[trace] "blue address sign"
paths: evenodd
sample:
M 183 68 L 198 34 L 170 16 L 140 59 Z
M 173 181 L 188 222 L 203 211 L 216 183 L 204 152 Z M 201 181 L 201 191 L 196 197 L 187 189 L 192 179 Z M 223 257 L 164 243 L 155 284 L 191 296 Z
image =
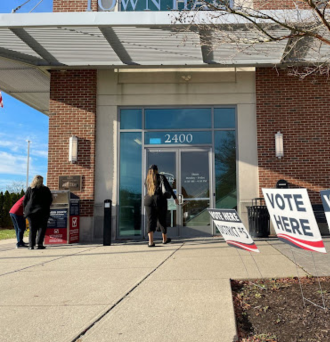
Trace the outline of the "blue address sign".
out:
M 207 144 L 212 144 L 212 135 L 210 131 L 204 131 L 202 132 L 196 131 L 191 132 L 145 132 L 145 145 L 177 145 L 181 144 L 184 145 L 188 144 L 189 145 L 194 144 L 192 145 Z

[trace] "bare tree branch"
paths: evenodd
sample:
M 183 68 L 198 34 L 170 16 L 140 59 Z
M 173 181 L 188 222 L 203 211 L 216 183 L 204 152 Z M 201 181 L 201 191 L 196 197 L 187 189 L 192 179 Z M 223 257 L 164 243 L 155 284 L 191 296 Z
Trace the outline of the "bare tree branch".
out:
M 243 54 L 255 56 L 259 54 L 275 56 L 275 51 L 282 51 L 282 55 L 275 64 L 295 68 L 299 68 L 299 72 L 292 73 L 302 78 L 301 67 L 306 67 L 306 76 L 329 73 L 330 59 L 330 20 L 329 0 L 292 0 L 292 9 L 284 9 L 266 10 L 267 6 L 275 6 L 274 3 L 281 4 L 280 0 L 276 2 L 249 0 L 239 0 L 233 3 L 225 0 L 203 0 L 193 0 L 189 5 L 190 10 L 181 11 L 173 13 L 174 21 L 185 25 L 178 25 L 177 30 L 181 32 L 195 32 L 200 35 L 200 41 L 204 63 L 223 63 L 223 60 L 217 60 L 217 52 L 222 51 L 222 56 L 227 53 L 227 58 L 234 58 Z M 213 57 L 205 58 L 206 53 Z M 232 54 L 228 53 L 231 46 Z M 198 1 L 199 7 L 195 5 Z M 231 64 L 227 60 L 226 64 Z

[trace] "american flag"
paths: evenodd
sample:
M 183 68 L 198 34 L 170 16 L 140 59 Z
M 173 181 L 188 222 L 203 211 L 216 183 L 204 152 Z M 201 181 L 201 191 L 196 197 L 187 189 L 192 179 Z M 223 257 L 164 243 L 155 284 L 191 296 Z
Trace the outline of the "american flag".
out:
M 2 95 L 0 90 L 0 107 L 3 108 L 3 100 Z

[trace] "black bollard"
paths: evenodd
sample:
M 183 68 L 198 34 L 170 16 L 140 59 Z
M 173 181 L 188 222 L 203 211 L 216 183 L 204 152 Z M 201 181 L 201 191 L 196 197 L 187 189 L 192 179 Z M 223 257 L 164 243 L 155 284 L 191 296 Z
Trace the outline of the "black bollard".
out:
M 103 245 L 106 246 L 110 246 L 111 244 L 111 216 L 112 206 L 112 202 L 110 199 L 106 199 L 105 201 L 104 199 L 104 218 L 103 237 Z

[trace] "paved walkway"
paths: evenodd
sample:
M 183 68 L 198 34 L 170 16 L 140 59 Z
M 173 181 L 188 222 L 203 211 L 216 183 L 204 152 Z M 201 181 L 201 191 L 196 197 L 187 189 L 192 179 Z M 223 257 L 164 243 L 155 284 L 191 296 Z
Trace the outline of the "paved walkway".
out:
M 292 262 L 288 253 L 278 240 L 256 241 L 261 253 L 254 254 L 228 247 L 222 239 L 216 238 L 203 239 L 178 240 L 168 245 L 158 244 L 156 248 L 148 248 L 145 243 L 116 243 L 111 246 L 91 245 L 74 245 L 50 246 L 45 250 L 14 249 L 14 240 L 0 241 L 0 342 L 23 341 L 30 342 L 68 342 L 77 341 L 82 342 L 123 341 L 127 342 L 170 341 L 213 341 L 230 342 L 236 340 L 236 329 L 231 294 L 230 279 L 284 277 L 297 275 L 297 268 L 300 276 L 310 273 L 310 265 L 304 264 L 304 258 L 299 256 L 299 268 Z M 328 264 L 321 270 L 330 276 L 330 265 L 327 255 L 318 255 L 315 259 L 318 265 Z M 326 244 L 330 251 L 330 240 Z
M 322 238 L 326 249 L 329 254 L 315 253 L 292 247 L 282 242 L 277 239 L 272 240 L 268 240 L 269 244 L 275 248 L 303 269 L 309 274 L 315 276 L 330 276 L 330 236 Z

